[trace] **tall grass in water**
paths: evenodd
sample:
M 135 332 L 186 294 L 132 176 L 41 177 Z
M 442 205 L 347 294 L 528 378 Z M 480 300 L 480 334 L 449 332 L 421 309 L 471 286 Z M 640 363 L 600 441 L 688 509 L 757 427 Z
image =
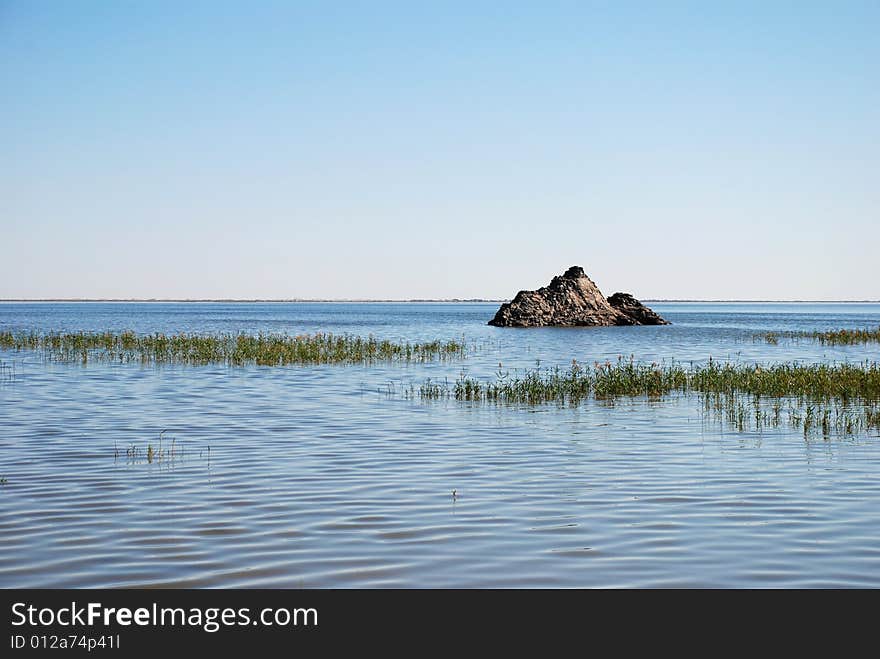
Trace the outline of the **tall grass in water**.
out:
M 417 362 L 464 357 L 466 350 L 464 343 L 459 341 L 411 343 L 324 333 L 293 336 L 274 334 L 247 335 L 226 333 L 209 335 L 185 334 L 168 335 L 164 334 L 139 335 L 128 331 L 120 333 L 22 333 L 0 332 L 0 348 L 15 350 L 32 350 L 40 353 L 47 359 L 66 362 L 79 361 L 84 363 L 90 360 L 169 364 L 196 364 L 265 365 L 363 363 L 394 361 Z
M 638 397 L 657 398 L 674 394 L 696 394 L 702 396 L 707 410 L 714 410 L 743 430 L 754 416 L 758 425 L 780 425 L 784 404 L 788 420 L 809 432 L 816 428 L 827 434 L 833 431 L 860 432 L 871 428 L 880 430 L 880 365 L 873 362 L 854 364 L 808 364 L 786 363 L 767 366 L 719 363 L 710 359 L 707 364 L 687 367 L 680 364 L 642 364 L 620 358 L 617 362 L 583 366 L 575 362 L 567 369 L 536 369 L 517 376 L 500 372 L 493 382 L 462 376 L 453 383 L 428 382 L 419 390 L 423 399 L 452 398 L 457 400 L 502 404 L 531 404 L 550 403 L 576 405 L 588 398 L 609 401 L 622 397 Z
M 850 436 L 871 431 L 880 432 L 880 405 L 879 401 L 830 399 L 812 400 L 794 397 L 761 397 L 734 393 L 730 394 L 702 394 L 705 412 L 718 421 L 739 431 L 756 430 L 786 426 L 801 430 L 805 437 L 820 435 L 826 439 L 833 435 Z
M 769 332 L 757 335 L 768 343 L 776 345 L 781 337 L 792 339 L 804 339 L 816 341 L 824 345 L 850 345 L 874 343 L 880 343 L 880 326 L 876 329 L 843 329 L 828 331 L 813 331 Z
M 600 399 L 622 396 L 642 396 L 655 397 L 677 392 L 722 393 L 744 393 L 761 396 L 854 399 L 880 399 L 880 364 L 866 362 L 855 364 L 809 364 L 787 363 L 766 366 L 719 363 L 710 359 L 707 365 L 686 367 L 680 364 L 642 364 L 620 358 L 617 362 L 584 366 L 574 362 L 569 369 L 536 369 L 517 376 L 506 373 L 492 381 L 486 382 L 462 376 L 452 386 L 430 383 L 422 390 L 422 398 L 453 397 L 460 400 L 495 401 L 509 403 L 527 403 L 548 402 L 575 403 L 589 396 Z

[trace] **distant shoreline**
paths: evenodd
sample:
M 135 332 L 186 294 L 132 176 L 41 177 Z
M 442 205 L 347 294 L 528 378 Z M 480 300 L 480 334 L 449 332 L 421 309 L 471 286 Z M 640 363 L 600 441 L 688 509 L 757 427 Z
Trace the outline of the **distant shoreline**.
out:
M 7 299 L 0 299 L 0 303 L 19 302 L 27 302 L 44 303 L 53 302 L 76 303 L 85 302 L 142 303 L 502 303 L 510 300 L 478 299 L 460 299 L 456 298 L 442 299 L 301 299 L 297 298 L 285 299 L 234 299 L 212 298 L 184 299 L 136 298 L 123 299 L 115 298 L 48 298 L 28 299 L 9 298 Z
M 0 298 L 0 303 L 172 303 L 377 303 L 395 303 L 399 304 L 418 303 L 507 303 L 509 299 L 454 298 L 436 299 L 301 299 L 297 298 L 283 299 L 235 299 L 213 298 L 182 299 L 174 298 L 164 299 L 160 298 Z M 710 303 L 795 304 L 799 303 L 822 304 L 878 304 L 880 300 L 770 300 L 748 299 L 658 299 L 646 298 L 641 301 L 648 303 Z
M 773 300 L 745 299 L 645 299 L 641 302 L 650 303 L 756 303 L 772 303 L 779 304 L 788 303 L 793 304 L 797 303 L 826 304 L 851 304 L 880 303 L 880 299 L 848 300 L 803 300 L 799 299 L 789 300 Z

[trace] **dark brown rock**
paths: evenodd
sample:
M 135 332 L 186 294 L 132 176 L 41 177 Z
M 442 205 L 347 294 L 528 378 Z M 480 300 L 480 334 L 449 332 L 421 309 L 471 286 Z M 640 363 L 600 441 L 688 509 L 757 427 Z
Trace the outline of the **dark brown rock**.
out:
M 532 291 L 520 291 L 511 302 L 503 304 L 494 317 L 488 324 L 501 327 L 582 326 L 645 325 L 669 324 L 665 320 L 639 302 L 629 294 L 618 293 L 613 296 L 614 303 L 605 297 L 580 266 L 572 266 L 564 274 L 554 277 L 548 286 Z
M 636 321 L 634 324 L 643 325 L 664 325 L 669 323 L 649 308 L 645 306 L 630 294 L 618 292 L 608 297 L 607 299 L 610 305 L 617 310 L 622 312 Z

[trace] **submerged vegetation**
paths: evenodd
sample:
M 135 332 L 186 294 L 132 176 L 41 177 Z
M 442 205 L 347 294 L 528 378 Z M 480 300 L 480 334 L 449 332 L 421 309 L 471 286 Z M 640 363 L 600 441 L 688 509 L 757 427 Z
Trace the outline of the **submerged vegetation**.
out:
M 0 348 L 15 350 L 31 350 L 39 352 L 48 360 L 85 363 L 91 360 L 121 362 L 206 365 L 211 364 L 245 365 L 250 364 L 272 366 L 296 364 L 355 364 L 387 361 L 416 362 L 464 357 L 466 349 L 464 343 L 458 341 L 410 343 L 323 333 L 293 336 L 276 334 L 169 334 L 140 335 L 128 331 L 120 333 L 22 333 L 0 332 Z
M 418 390 L 422 399 L 451 398 L 482 403 L 534 405 L 544 403 L 576 405 L 589 398 L 612 403 L 620 397 L 644 397 L 655 399 L 674 394 L 695 394 L 702 397 L 705 409 L 730 422 L 741 431 L 748 427 L 779 426 L 784 420 L 804 430 L 805 435 L 813 432 L 849 434 L 880 428 L 880 365 L 874 362 L 854 364 L 809 364 L 787 363 L 765 366 L 710 362 L 697 366 L 642 364 L 620 358 L 617 362 L 583 366 L 574 361 L 569 369 L 536 369 L 518 376 L 499 370 L 494 381 L 484 381 L 462 375 L 454 383 L 429 381 Z
M 804 339 L 815 341 L 825 345 L 852 345 L 874 343 L 880 343 L 880 327 L 873 329 L 843 329 L 828 331 L 803 331 L 781 332 L 769 332 L 757 335 L 768 343 L 774 345 L 778 344 L 780 338 L 795 339 L 793 340 Z
M 751 430 L 761 431 L 765 428 L 777 428 L 785 425 L 802 431 L 805 437 L 817 434 L 828 439 L 831 435 L 850 436 L 871 431 L 880 432 L 880 406 L 877 401 L 846 401 L 834 398 L 812 401 L 796 397 L 772 398 L 735 394 L 702 394 L 705 413 L 720 422 L 740 432 Z
M 616 362 L 595 363 L 591 366 L 572 361 L 570 368 L 536 368 L 530 371 L 510 373 L 499 368 L 493 381 L 461 375 L 455 382 L 429 380 L 416 390 L 414 385 L 406 395 L 426 400 L 445 399 L 503 405 L 577 405 L 588 399 L 610 404 L 623 397 L 658 400 L 672 396 L 700 396 L 704 411 L 741 431 L 788 424 L 808 434 L 848 435 L 880 429 L 880 366 L 877 362 L 805 364 L 801 363 L 753 364 L 721 363 L 712 360 L 700 365 L 641 363 L 621 358 Z M 370 364 L 380 362 L 422 362 L 463 358 L 468 352 L 463 341 L 404 343 L 346 335 L 318 334 L 293 336 L 277 334 L 162 334 L 140 335 L 128 331 L 120 333 L 26 333 L 0 332 L 0 349 L 35 351 L 50 361 L 87 363 L 92 360 L 142 364 L 261 365 Z M 791 333 L 786 335 L 842 345 L 880 339 L 880 329 Z M 132 446 L 124 453 L 128 461 L 172 462 L 179 451 L 174 442 L 164 443 L 160 434 L 159 443 L 142 449 Z M 771 332 L 763 336 L 768 342 L 777 343 L 780 335 Z M 0 363 L 0 376 L 13 374 L 11 367 Z
M 123 452 L 118 445 L 114 445 L 114 461 L 118 462 L 122 460 L 129 465 L 133 465 L 142 463 L 172 466 L 179 462 L 183 461 L 188 454 L 182 443 L 178 443 L 174 436 L 170 440 L 164 436 L 168 431 L 164 430 L 159 433 L 157 443 L 148 442 L 145 448 L 133 443 L 128 445 Z M 198 457 L 210 459 L 210 445 L 199 451 Z
M 706 365 L 686 367 L 675 363 L 668 365 L 642 364 L 620 358 L 617 362 L 583 366 L 574 361 L 569 369 L 536 369 L 519 376 L 499 371 L 493 383 L 462 376 L 451 386 L 447 383 L 427 382 L 419 391 L 423 398 L 453 397 L 459 400 L 510 403 L 534 403 L 551 402 L 575 404 L 585 398 L 607 399 L 622 396 L 639 396 L 658 397 L 675 392 L 694 392 L 706 394 L 745 394 L 776 397 L 794 396 L 818 400 L 826 399 L 853 400 L 880 400 L 880 365 L 874 362 L 831 364 L 782 363 L 768 366 L 719 363 L 710 359 Z
M 0 360 L 0 383 L 5 382 L 10 382 L 15 380 L 15 369 L 14 364 L 7 364 Z

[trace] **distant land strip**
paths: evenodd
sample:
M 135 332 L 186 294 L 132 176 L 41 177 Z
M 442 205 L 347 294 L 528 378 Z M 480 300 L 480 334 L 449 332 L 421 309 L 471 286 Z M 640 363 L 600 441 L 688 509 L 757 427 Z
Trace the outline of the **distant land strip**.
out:
M 782 299 L 671 299 L 645 298 L 643 302 L 660 303 L 793 303 L 832 304 L 849 304 L 880 303 L 880 299 L 835 300 L 818 300 L 796 299 L 780 300 Z
M 191 298 L 187 299 L 165 298 L 0 298 L 0 303 L 9 302 L 120 302 L 191 303 L 252 303 L 256 302 L 267 303 L 500 303 L 510 301 L 502 299 L 484 299 L 476 298 L 468 299 L 456 298 L 434 299 L 313 299 L 298 298 L 280 299 L 263 299 Z
M 180 303 L 359 303 L 506 303 L 511 299 L 493 298 L 432 298 L 392 299 L 365 299 L 282 298 L 133 298 L 0 298 L 0 303 L 13 302 L 131 302 Z M 679 299 L 645 298 L 641 301 L 648 303 L 780 303 L 851 304 L 880 303 L 880 299 L 840 300 L 810 300 L 792 299 L 788 300 L 760 299 Z

